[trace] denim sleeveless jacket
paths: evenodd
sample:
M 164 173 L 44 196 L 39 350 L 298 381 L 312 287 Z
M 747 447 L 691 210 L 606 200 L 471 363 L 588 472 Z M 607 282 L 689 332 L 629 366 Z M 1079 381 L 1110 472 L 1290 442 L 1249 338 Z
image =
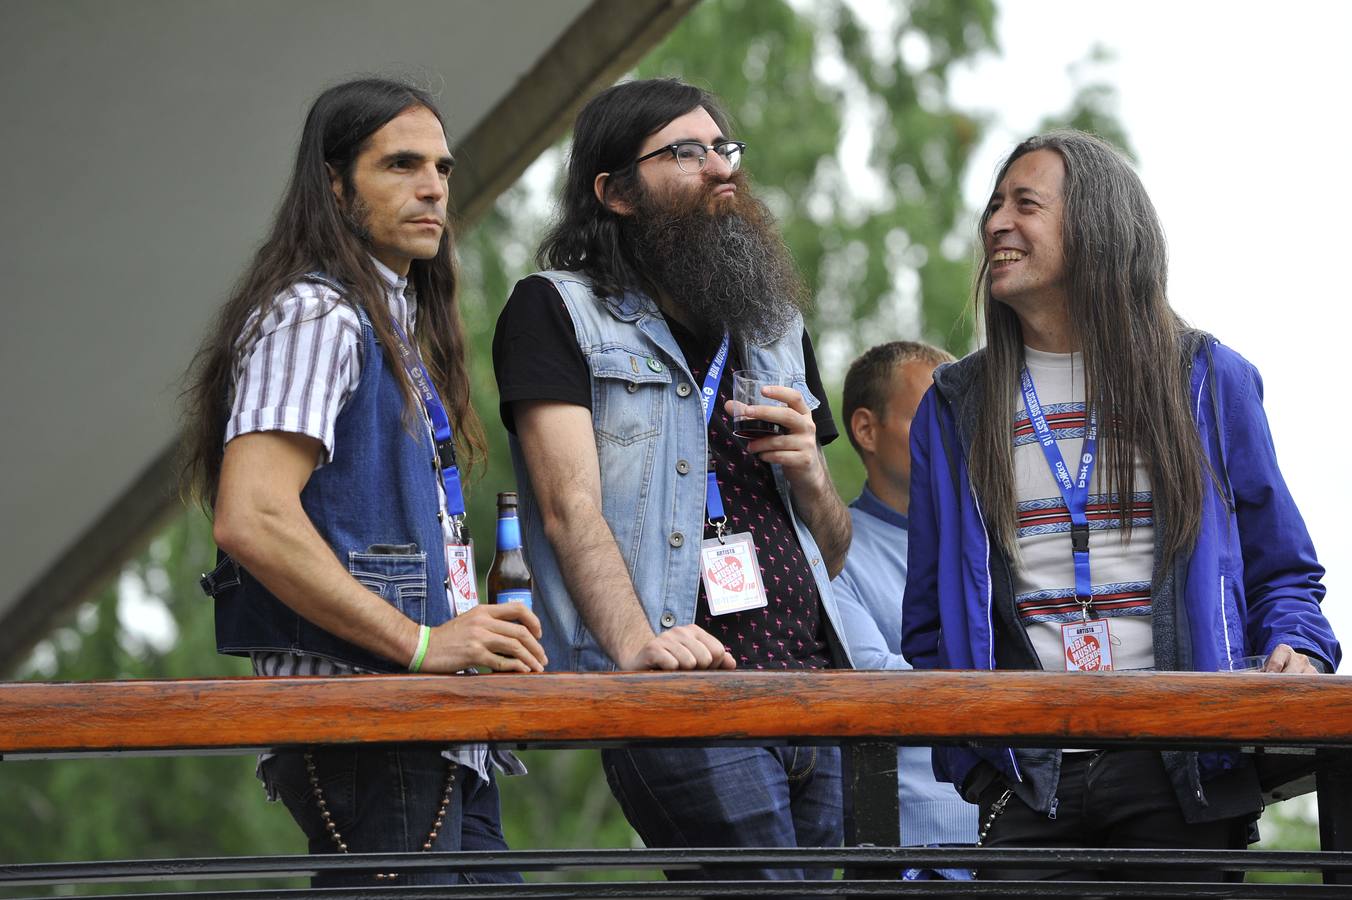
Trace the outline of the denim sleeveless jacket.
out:
M 413 620 L 433 627 L 451 618 L 444 582 L 447 577 L 432 440 L 420 417 L 406 420 L 404 394 L 364 310 L 359 308 L 363 361 L 359 383 L 335 421 L 333 460 L 314 472 L 301 493 L 301 504 L 314 525 L 352 577 Z M 202 578 L 203 589 L 214 598 L 218 652 L 239 655 L 260 651 L 304 653 L 375 671 L 401 671 L 403 666 L 335 637 L 296 614 L 228 556 L 222 555 L 217 569 Z
M 681 350 L 654 301 L 639 292 L 603 299 L 594 296 L 589 279 L 579 272 L 552 271 L 536 273 L 554 283 L 569 312 L 591 375 L 593 425 L 600 467 L 603 511 L 654 633 L 695 621 L 699 582 L 699 553 L 705 517 L 707 430 L 699 398 L 701 385 L 693 379 Z M 573 671 L 609 670 L 617 667 L 584 625 L 566 590 L 553 549 L 548 541 L 517 437 L 508 436 L 518 484 L 525 550 L 534 576 L 535 611 L 540 618 L 551 669 Z M 808 390 L 799 323 L 770 345 L 739 344 L 740 358 L 744 368 L 787 373 L 811 409 L 821 402 Z M 826 567 L 812 535 L 795 512 L 784 473 L 774 466 L 775 481 L 817 585 L 833 648 L 849 665 Z

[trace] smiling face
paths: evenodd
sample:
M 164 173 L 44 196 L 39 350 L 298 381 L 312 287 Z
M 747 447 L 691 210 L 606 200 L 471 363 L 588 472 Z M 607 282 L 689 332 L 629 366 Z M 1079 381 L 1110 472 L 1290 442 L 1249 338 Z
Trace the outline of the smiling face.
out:
M 401 276 L 407 275 L 412 259 L 428 259 L 436 256 L 446 227 L 449 178 L 453 164 L 440 120 L 425 107 L 414 107 L 404 111 L 373 133 L 352 165 L 349 188 L 344 186 L 342 176 L 333 172 L 332 187 L 354 229 L 363 238 L 375 258 Z
M 1062 239 L 1065 168 L 1061 157 L 1056 151 L 1041 149 L 1022 155 L 1012 163 L 994 192 L 986 210 L 983 234 L 991 297 L 1022 313 L 1043 309 L 1067 309 L 1066 281 L 1067 275 Z

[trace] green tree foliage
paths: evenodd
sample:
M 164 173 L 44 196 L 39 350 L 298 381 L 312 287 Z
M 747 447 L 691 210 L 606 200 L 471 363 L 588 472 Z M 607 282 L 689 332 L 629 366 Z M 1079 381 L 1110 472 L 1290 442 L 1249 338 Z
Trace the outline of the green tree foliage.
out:
M 297 853 L 305 851 L 303 842 L 283 808 L 266 803 L 251 758 L 186 756 L 12 761 L 0 762 L 0 797 L 5 799 L 0 825 L 0 860 L 7 862 Z M 211 604 L 196 587 L 197 574 L 213 566 L 214 551 L 207 523 L 195 508 L 180 514 L 120 576 L 42 644 L 19 675 L 24 679 L 67 681 L 245 675 L 250 671 L 246 661 L 216 655 Z M 90 886 L 88 892 L 113 891 Z

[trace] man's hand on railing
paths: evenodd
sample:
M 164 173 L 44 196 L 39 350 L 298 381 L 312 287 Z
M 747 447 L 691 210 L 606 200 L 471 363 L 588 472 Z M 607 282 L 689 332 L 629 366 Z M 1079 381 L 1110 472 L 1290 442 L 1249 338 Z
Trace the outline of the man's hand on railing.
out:
M 1308 656 L 1293 649 L 1289 644 L 1279 644 L 1271 653 L 1263 667 L 1262 672 L 1293 674 L 1321 674 L 1322 670 L 1312 662 Z
M 649 670 L 682 670 L 733 669 L 736 665 L 735 661 L 718 640 L 697 625 L 691 624 L 665 630 L 662 634 L 654 636 L 618 661 L 620 669 L 628 671 Z
M 431 629 L 427 653 L 420 671 L 434 673 L 451 673 L 474 667 L 506 672 L 543 672 L 548 660 L 539 640 L 542 633 L 539 619 L 521 603 L 508 603 L 503 605 L 481 604 L 441 625 Z

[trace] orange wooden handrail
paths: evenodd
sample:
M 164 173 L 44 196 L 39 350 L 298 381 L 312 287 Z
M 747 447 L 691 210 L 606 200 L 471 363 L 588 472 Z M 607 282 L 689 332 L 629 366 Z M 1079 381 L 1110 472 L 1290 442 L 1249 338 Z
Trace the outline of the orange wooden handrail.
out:
M 916 743 L 959 739 L 1050 746 L 1119 741 L 1352 746 L 1352 679 L 1344 677 L 1177 673 L 1117 673 L 1106 675 L 1029 672 L 834 672 L 820 673 L 713 672 L 709 673 L 611 673 L 451 677 L 422 675 L 0 684 L 0 754 L 244 748 L 282 744 L 409 741 L 567 744 L 618 741 L 880 738 Z

